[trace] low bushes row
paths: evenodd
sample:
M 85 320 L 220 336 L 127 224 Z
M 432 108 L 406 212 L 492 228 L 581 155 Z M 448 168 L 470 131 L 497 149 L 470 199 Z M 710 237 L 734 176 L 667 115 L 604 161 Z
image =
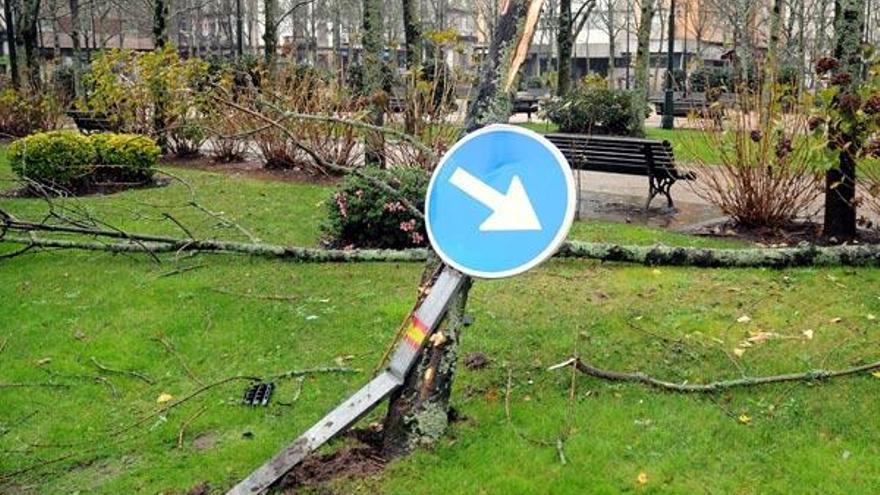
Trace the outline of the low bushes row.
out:
M 70 129 L 33 134 L 13 142 L 8 149 L 8 158 L 13 172 L 23 179 L 54 188 L 76 189 L 99 183 L 143 183 L 152 179 L 161 151 L 153 139 L 141 135 L 104 133 L 86 136 Z

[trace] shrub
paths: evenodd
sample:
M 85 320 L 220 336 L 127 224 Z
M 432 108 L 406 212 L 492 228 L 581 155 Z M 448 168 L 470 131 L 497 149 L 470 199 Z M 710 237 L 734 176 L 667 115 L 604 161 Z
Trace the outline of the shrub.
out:
M 202 146 L 207 140 L 207 134 L 201 124 L 194 120 L 188 121 L 184 120 L 179 124 L 168 129 L 168 150 L 173 154 L 179 157 L 192 157 L 200 155 Z
M 594 88 L 581 84 L 578 88 L 548 106 L 546 114 L 550 121 L 556 124 L 562 132 L 593 134 L 604 134 L 640 137 L 644 135 L 642 114 L 636 110 L 637 99 L 632 91 Z
M 24 137 L 35 132 L 57 129 L 62 112 L 60 103 L 52 91 L 45 91 L 39 94 L 34 94 L 23 90 L 7 89 L 0 92 L 0 136 Z
M 93 135 L 90 138 L 94 146 L 100 171 L 100 179 L 115 182 L 138 182 L 147 180 L 151 178 L 161 153 L 159 146 L 150 138 L 143 135 L 102 133 Z
M 84 76 L 84 83 L 89 89 L 85 109 L 99 112 L 110 116 L 115 127 L 131 133 L 150 135 L 163 140 L 167 139 L 170 151 L 186 155 L 196 152 L 204 140 L 203 127 L 213 105 L 214 86 L 208 71 L 208 64 L 199 58 L 182 59 L 171 45 L 149 52 L 138 53 L 128 50 L 105 50 L 92 61 L 89 71 Z
M 400 201 L 400 196 L 389 193 L 363 177 L 350 174 L 326 203 L 328 218 L 323 227 L 329 245 L 340 248 L 379 248 L 398 249 L 424 246 L 427 241 L 423 220 L 415 217 Z M 429 178 L 423 169 L 415 167 L 397 167 L 390 169 L 380 169 L 372 167 L 362 170 L 365 175 L 374 179 L 384 181 L 397 189 L 404 198 L 419 209 L 423 203 Z
M 34 134 L 16 141 L 9 148 L 9 159 L 12 169 L 18 176 L 50 187 L 76 189 L 103 182 L 123 183 L 128 182 L 143 182 L 151 178 L 160 154 L 159 148 L 153 140 L 145 136 L 107 133 L 85 136 L 75 131 L 66 130 Z
M 706 92 L 714 89 L 717 91 L 729 91 L 733 89 L 732 80 L 732 73 L 729 67 L 720 67 L 702 66 L 691 72 L 689 77 L 690 89 L 695 92 Z
M 236 92 L 240 104 L 283 124 L 284 129 L 279 129 L 275 126 L 267 127 L 264 121 L 242 111 L 239 118 L 243 122 L 250 122 L 250 128 L 266 128 L 252 137 L 257 148 L 261 152 L 266 168 L 300 168 L 311 173 L 328 174 L 339 174 L 334 168 L 325 167 L 324 162 L 352 168 L 357 164 L 357 143 L 359 135 L 353 126 L 326 121 L 291 118 L 286 112 L 315 115 L 349 115 L 355 119 L 362 102 L 355 101 L 343 86 L 320 77 L 318 72 L 291 68 L 262 76 L 262 87 Z M 302 147 L 309 149 L 318 159 L 304 151 Z M 294 140 L 300 142 L 303 147 L 295 146 Z
M 805 112 L 797 112 L 787 117 L 782 114 L 782 92 L 779 87 L 765 87 L 756 93 L 744 87 L 736 96 L 738 106 L 756 109 L 756 113 L 736 112 L 730 124 L 721 128 L 705 120 L 695 121 L 701 128 L 698 139 L 685 139 L 685 145 L 696 151 L 707 143 L 713 149 L 712 160 L 716 159 L 721 163 L 706 163 L 706 154 L 694 153 L 697 163 L 701 165 L 698 174 L 702 184 L 694 189 L 697 194 L 710 203 L 715 205 L 738 224 L 750 228 L 778 228 L 806 213 L 820 192 L 817 170 L 814 165 L 817 159 L 816 141 L 808 136 L 808 119 Z
M 52 187 L 64 187 L 85 179 L 92 171 L 96 162 L 95 148 L 90 139 L 74 131 L 55 131 L 31 135 L 13 142 L 8 149 L 8 159 L 12 169 L 19 177 Z

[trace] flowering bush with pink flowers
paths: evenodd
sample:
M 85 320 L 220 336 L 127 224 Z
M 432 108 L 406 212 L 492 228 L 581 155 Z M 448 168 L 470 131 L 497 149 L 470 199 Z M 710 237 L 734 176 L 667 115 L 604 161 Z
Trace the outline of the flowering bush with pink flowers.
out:
M 428 174 L 420 167 L 397 166 L 390 169 L 367 168 L 362 172 L 370 179 L 356 175 L 349 175 L 325 203 L 329 215 L 323 227 L 326 238 L 324 243 L 333 248 L 376 248 L 399 249 L 425 246 L 427 240 L 423 220 L 412 213 L 405 201 L 421 210 L 428 182 Z M 385 182 L 400 193 L 396 195 L 377 185 L 377 181 Z

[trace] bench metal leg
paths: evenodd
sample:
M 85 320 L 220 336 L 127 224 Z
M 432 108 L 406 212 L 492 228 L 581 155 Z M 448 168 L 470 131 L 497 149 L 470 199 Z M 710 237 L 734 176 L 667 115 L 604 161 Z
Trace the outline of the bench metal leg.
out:
M 669 209 L 670 208 L 674 208 L 674 204 L 670 192 L 671 186 L 674 184 L 675 180 L 671 178 L 657 178 L 653 176 L 649 176 L 649 196 L 644 209 L 648 210 L 653 199 L 656 195 L 663 194 L 667 199 Z

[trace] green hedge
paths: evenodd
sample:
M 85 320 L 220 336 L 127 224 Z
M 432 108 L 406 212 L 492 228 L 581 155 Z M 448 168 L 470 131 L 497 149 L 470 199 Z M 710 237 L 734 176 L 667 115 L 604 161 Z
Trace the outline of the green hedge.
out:
M 373 183 L 377 180 L 383 181 L 396 188 L 407 201 L 421 209 L 423 204 L 429 177 L 425 171 L 416 167 L 397 167 L 387 170 L 371 167 L 363 171 L 373 181 L 354 175 L 349 175 L 326 203 L 328 218 L 323 227 L 329 246 L 339 248 L 404 248 L 425 246 L 427 239 L 423 221 L 415 216 L 400 201 L 400 196 L 391 194 Z
M 64 130 L 33 134 L 12 143 L 8 150 L 8 159 L 14 173 L 21 177 L 46 185 L 57 186 L 66 186 L 85 179 L 92 174 L 97 158 L 94 146 L 89 138 L 74 131 Z
M 8 158 L 12 169 L 18 176 L 41 184 L 55 187 L 74 188 L 97 182 L 144 182 L 151 179 L 161 151 L 152 139 L 137 135 L 105 133 L 86 136 L 71 130 L 63 130 L 34 134 L 13 142 L 9 148 Z
M 115 180 L 125 182 L 148 180 L 152 177 L 156 165 L 161 154 L 161 150 L 154 140 L 143 135 L 127 134 L 100 133 L 91 136 L 91 140 L 96 149 L 98 164 L 103 166 L 102 175 L 109 176 L 109 180 Z

